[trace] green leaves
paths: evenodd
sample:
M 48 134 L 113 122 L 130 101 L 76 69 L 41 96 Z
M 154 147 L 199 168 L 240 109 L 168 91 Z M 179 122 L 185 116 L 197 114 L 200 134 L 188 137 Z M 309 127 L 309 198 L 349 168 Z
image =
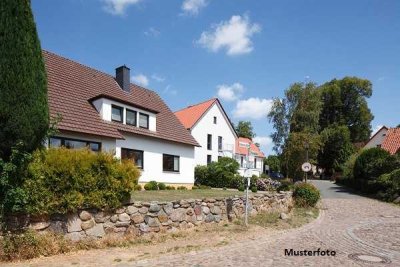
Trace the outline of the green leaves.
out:
M 255 137 L 255 133 L 253 132 L 253 128 L 250 121 L 239 121 L 237 127 L 236 125 L 235 129 L 239 137 L 249 138 L 251 140 Z

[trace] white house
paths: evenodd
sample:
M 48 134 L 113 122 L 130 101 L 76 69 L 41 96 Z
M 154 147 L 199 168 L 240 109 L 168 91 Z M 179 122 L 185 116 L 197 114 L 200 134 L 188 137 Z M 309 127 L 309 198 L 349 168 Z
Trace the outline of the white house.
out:
M 236 151 L 235 158 L 240 165 L 239 173 L 245 177 L 250 177 L 254 175 L 258 177 L 263 173 L 264 160 L 265 156 L 264 155 L 259 148 L 253 141 L 248 138 L 239 137 L 236 141 Z
M 195 147 L 195 161 L 196 165 L 205 165 L 218 160 L 219 157 L 229 157 L 233 158 L 235 153 L 235 146 L 237 135 L 229 119 L 220 102 L 217 98 L 213 98 L 204 102 L 187 107 L 174 113 L 181 122 L 190 132 L 200 145 L 202 147 Z
M 125 66 L 117 67 L 115 77 L 46 51 L 43 52 L 46 66 L 48 83 L 48 100 L 51 117 L 61 116 L 61 120 L 57 126 L 59 133 L 49 139 L 48 146 L 53 147 L 64 146 L 68 148 L 75 148 L 88 147 L 94 151 L 104 151 L 113 153 L 118 158 L 133 160 L 141 170 L 140 183 L 145 183 L 152 180 L 175 185 L 182 185 L 190 187 L 194 183 L 195 147 L 199 145 L 162 100 L 155 92 L 130 83 L 130 70 Z
M 370 139 L 366 144 L 364 147 L 364 148 L 368 148 L 381 147 L 383 142 L 385 139 L 387 135 L 388 130 L 389 130 L 386 126 L 382 126 Z

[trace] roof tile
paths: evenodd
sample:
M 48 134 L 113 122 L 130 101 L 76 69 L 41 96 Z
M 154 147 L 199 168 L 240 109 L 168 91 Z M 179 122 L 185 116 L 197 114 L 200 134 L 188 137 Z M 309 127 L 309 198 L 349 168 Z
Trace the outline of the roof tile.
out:
M 392 128 L 390 129 L 389 129 L 383 142 L 381 147 L 387 151 L 392 155 L 397 153 L 400 152 L 400 128 Z

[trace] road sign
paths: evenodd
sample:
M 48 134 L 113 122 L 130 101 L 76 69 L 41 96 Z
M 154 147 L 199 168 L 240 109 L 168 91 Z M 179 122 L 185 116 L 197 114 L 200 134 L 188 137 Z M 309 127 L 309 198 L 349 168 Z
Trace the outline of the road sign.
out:
M 309 162 L 305 162 L 302 166 L 303 173 L 304 172 L 310 172 L 312 168 L 312 166 Z

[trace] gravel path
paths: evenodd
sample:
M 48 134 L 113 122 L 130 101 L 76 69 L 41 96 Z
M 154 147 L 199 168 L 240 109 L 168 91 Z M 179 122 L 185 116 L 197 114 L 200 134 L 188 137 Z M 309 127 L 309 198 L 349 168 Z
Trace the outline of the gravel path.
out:
M 56 256 L 59 266 L 172 266 L 310 266 L 400 266 L 400 207 L 355 195 L 328 181 L 311 181 L 321 190 L 323 198 L 322 204 L 323 208 L 318 219 L 305 226 L 280 233 L 264 234 L 224 246 L 177 254 L 161 256 L 149 259 L 137 261 L 125 261 L 115 262 L 115 258 L 127 253 L 130 249 L 110 250 L 102 250 L 97 253 L 92 251 L 80 253 L 73 257 L 69 256 Z M 316 250 L 319 248 L 323 251 L 328 250 L 337 252 L 335 256 L 285 256 L 285 249 L 304 250 Z M 32 266 L 52 266 L 55 262 L 44 258 L 35 261 Z M 9 266 L 30 266 L 26 264 L 13 264 Z M 377 257 L 382 257 L 382 263 L 373 262 L 381 259 Z

